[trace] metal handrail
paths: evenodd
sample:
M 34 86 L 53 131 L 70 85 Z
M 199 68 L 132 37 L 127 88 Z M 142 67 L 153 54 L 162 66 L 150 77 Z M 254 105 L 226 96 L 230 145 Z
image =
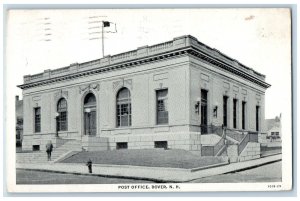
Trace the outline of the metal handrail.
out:
M 207 134 L 211 133 L 216 134 L 220 136 L 224 135 L 223 134 L 223 131 L 224 127 L 222 126 L 216 126 L 212 124 L 210 125 L 200 125 L 201 133 L 202 134 Z

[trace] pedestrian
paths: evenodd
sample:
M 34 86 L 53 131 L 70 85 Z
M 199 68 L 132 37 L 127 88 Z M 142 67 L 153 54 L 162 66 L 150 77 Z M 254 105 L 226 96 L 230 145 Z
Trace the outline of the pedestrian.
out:
M 48 160 L 49 161 L 51 161 L 51 153 L 53 149 L 53 146 L 51 141 L 48 141 L 47 145 L 46 143 L 46 149 Z
M 88 166 L 89 172 L 90 173 L 92 173 L 92 162 L 90 158 L 89 159 L 86 164 Z

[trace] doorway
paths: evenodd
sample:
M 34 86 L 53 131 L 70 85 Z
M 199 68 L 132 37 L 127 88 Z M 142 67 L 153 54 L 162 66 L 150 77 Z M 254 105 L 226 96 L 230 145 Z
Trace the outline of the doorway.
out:
M 96 99 L 93 93 L 88 93 L 85 98 L 84 101 L 84 134 L 87 135 L 96 135 L 97 124 L 96 103 Z
M 207 97 L 208 91 L 203 89 L 201 91 L 201 133 L 207 133 L 207 122 L 208 116 L 207 116 L 208 100 L 208 95 Z

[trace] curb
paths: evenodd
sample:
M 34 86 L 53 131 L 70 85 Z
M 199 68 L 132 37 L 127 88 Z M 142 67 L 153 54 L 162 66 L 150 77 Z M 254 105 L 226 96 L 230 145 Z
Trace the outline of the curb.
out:
M 261 155 L 261 158 L 263 158 L 276 155 L 283 154 L 281 152 L 279 153 L 272 153 L 264 155 Z
M 24 170 L 29 170 L 43 172 L 48 172 L 64 174 L 82 175 L 87 176 L 96 176 L 110 178 L 118 178 L 127 179 L 140 180 L 153 181 L 157 183 L 182 183 L 181 181 L 169 180 L 160 179 L 141 177 L 127 176 L 117 175 L 99 174 L 89 173 L 71 172 L 62 171 L 54 170 L 39 169 L 29 168 L 17 168 L 15 169 Z
M 229 164 L 228 160 L 227 162 L 224 162 L 216 164 L 206 166 L 200 167 L 189 169 L 191 173 L 192 172 L 208 169 L 211 168 L 213 168 L 221 166 L 228 165 Z
M 282 159 L 276 159 L 278 160 L 271 161 L 267 161 L 267 162 L 256 165 L 254 165 L 247 167 L 231 171 L 224 173 L 225 174 L 233 173 L 242 171 L 255 168 L 261 166 L 273 163 L 280 161 L 282 161 Z

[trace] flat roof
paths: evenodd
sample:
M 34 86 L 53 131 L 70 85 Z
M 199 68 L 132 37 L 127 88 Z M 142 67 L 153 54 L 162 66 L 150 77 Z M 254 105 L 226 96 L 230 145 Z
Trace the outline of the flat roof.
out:
M 194 37 L 190 35 L 186 35 L 174 38 L 173 40 L 149 46 L 143 46 L 131 51 L 126 52 L 110 56 L 109 55 L 99 59 L 81 63 L 73 63 L 68 66 L 51 70 L 49 69 L 37 74 L 24 76 L 24 84 L 17 86 L 23 89 L 26 88 L 30 88 L 38 85 L 50 83 L 45 81 L 55 82 L 62 80 L 67 76 L 80 77 L 81 74 L 88 75 L 91 70 L 91 74 L 107 72 L 111 69 L 115 70 L 129 67 L 145 63 L 149 60 L 158 60 L 162 57 L 164 58 L 171 57 L 167 54 L 182 54 L 183 51 L 190 54 L 198 56 L 201 60 L 206 60 L 213 65 L 226 69 L 226 70 L 236 74 L 256 83 L 266 88 L 270 86 L 269 84 L 265 82 L 265 75 L 261 74 L 219 51 L 219 50 L 212 48 L 199 41 Z

